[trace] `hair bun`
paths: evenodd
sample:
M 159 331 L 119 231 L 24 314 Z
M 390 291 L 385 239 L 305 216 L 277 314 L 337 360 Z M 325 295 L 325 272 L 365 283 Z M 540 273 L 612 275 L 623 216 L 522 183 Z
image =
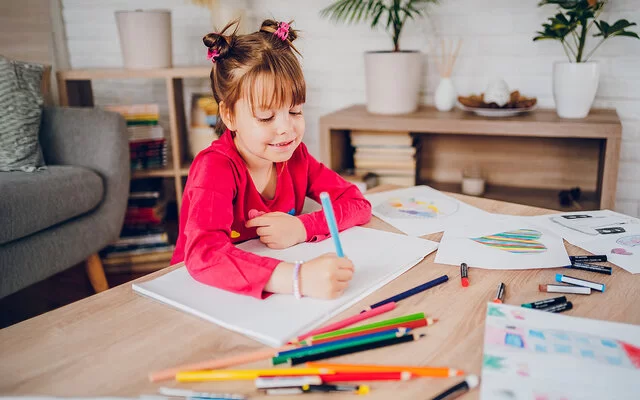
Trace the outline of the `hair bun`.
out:
M 203 38 L 204 45 L 210 49 L 217 49 L 218 53 L 217 60 L 225 58 L 233 46 L 235 39 L 239 21 L 235 20 L 226 25 L 219 33 L 214 32 L 206 34 Z M 234 31 L 229 34 L 224 34 L 230 29 L 235 25 Z
M 260 30 L 261 32 L 265 32 L 271 34 L 275 34 L 280 27 L 280 23 L 285 23 L 289 25 L 288 34 L 286 38 L 289 44 L 298 38 L 297 30 L 295 30 L 290 26 L 294 21 L 284 22 L 285 21 L 279 22 L 271 19 L 263 20 Z

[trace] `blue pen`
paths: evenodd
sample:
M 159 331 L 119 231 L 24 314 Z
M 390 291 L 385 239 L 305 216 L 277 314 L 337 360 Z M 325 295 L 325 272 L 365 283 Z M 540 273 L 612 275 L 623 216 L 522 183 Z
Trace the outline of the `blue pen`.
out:
M 320 197 L 324 213 L 330 232 L 332 238 L 335 246 L 338 257 L 344 257 L 344 255 L 341 244 L 338 234 L 338 229 L 333 209 L 330 198 L 327 192 L 321 192 Z

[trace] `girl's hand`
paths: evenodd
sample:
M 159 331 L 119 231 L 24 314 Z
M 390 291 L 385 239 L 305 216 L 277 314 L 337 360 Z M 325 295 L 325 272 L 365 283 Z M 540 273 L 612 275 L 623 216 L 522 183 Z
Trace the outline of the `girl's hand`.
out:
M 306 230 L 302 222 L 299 218 L 282 212 L 270 212 L 249 220 L 246 224 L 246 228 L 256 227 L 261 242 L 265 244 L 270 248 L 277 249 L 283 249 L 305 241 L 307 236 Z
M 317 298 L 330 299 L 334 299 L 340 297 L 348 287 L 349 283 L 353 276 L 354 270 L 353 263 L 347 258 L 343 257 L 339 257 L 334 253 L 328 253 L 304 263 L 301 267 L 300 272 L 300 290 L 303 295 Z

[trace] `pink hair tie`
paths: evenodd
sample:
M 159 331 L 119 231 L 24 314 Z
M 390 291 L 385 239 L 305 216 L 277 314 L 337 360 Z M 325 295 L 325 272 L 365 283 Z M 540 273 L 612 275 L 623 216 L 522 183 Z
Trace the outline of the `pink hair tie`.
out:
M 207 54 L 207 59 L 210 60 L 214 63 L 216 62 L 216 59 L 220 54 L 218 50 L 218 49 L 213 48 L 209 48 Z
M 277 37 L 284 41 L 288 39 L 290 26 L 288 23 L 284 22 L 280 22 L 278 28 L 274 33 Z

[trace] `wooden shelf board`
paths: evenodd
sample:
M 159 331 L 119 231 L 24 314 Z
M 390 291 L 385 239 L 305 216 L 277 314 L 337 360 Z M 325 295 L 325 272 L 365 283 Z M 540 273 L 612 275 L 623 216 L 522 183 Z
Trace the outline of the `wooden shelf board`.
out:
M 172 166 L 169 165 L 163 168 L 158 168 L 142 170 L 138 170 L 132 171 L 131 175 L 131 179 L 142 179 L 156 177 L 175 177 L 175 172 Z
M 86 80 L 109 79 L 151 78 L 208 78 L 210 75 L 211 67 L 206 67 L 194 66 L 196 67 L 181 67 L 157 69 L 143 69 L 139 70 L 133 69 L 86 69 L 62 70 L 57 72 L 59 79 L 64 80 Z
M 584 192 L 581 194 L 580 207 L 576 205 L 569 207 L 562 207 L 559 202 L 558 197 L 559 190 L 555 189 L 549 189 L 523 188 L 489 185 L 485 193 L 482 197 L 494 200 L 497 200 L 555 210 L 566 212 L 570 211 L 593 210 L 600 209 L 597 196 L 595 192 Z M 441 191 L 455 193 L 462 193 L 460 183 L 445 183 L 429 181 L 422 181 L 418 184 L 424 184 Z
M 321 117 L 320 126 L 328 127 L 332 130 L 354 130 L 396 132 L 435 132 L 441 134 L 461 134 L 507 136 L 519 136 L 581 138 L 621 138 L 622 127 L 616 111 L 612 109 L 592 109 L 585 119 L 565 119 L 558 117 L 554 109 L 539 109 L 518 116 L 505 118 L 493 118 L 478 116 L 472 113 L 457 109 L 447 112 L 441 112 L 430 106 L 422 106 L 414 113 L 393 116 L 368 113 L 364 105 L 355 105 Z

